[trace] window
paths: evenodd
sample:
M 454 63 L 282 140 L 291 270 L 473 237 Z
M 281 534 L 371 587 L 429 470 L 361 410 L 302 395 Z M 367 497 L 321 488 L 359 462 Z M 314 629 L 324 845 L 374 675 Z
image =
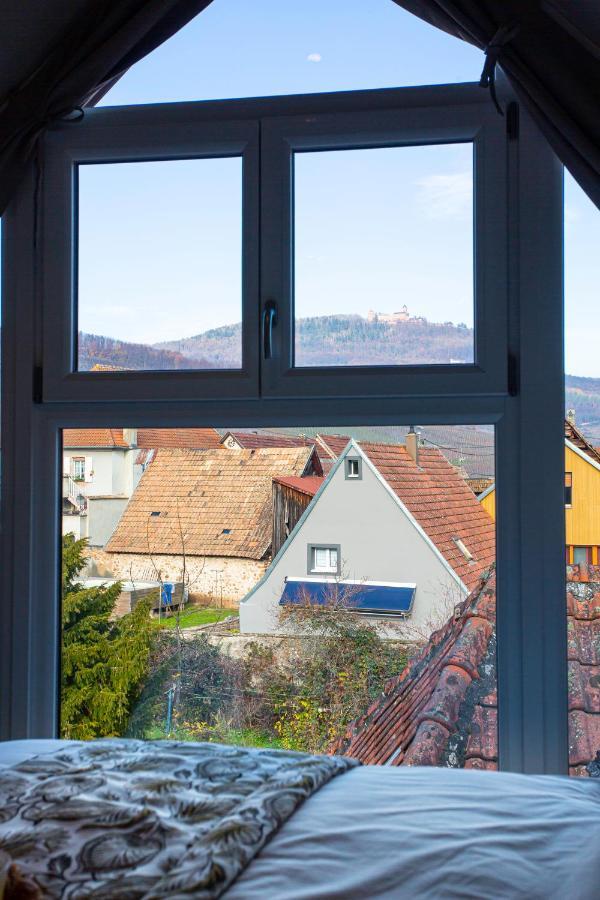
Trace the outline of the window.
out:
M 85 480 L 86 470 L 86 462 L 85 457 L 71 457 L 71 475 L 74 480 L 81 481 Z
M 313 572 L 339 574 L 340 570 L 340 549 L 339 545 L 328 546 L 324 545 L 310 545 L 308 551 L 309 561 L 308 572 Z
M 575 546 L 573 549 L 573 561 L 574 565 L 586 565 L 591 563 L 591 547 L 579 547 Z
M 570 507 L 572 506 L 573 488 L 573 477 L 572 472 L 565 472 L 565 506 Z
M 346 466 L 346 479 L 360 479 L 362 476 L 362 459 L 349 457 L 351 458 L 346 458 L 345 464 Z
M 288 97 L 95 109 L 75 125 L 61 122 L 44 133 L 38 186 L 26 182 L 3 222 L 3 255 L 15 263 L 3 276 L 3 495 L 3 580 L 18 612 L 1 635 L 2 737 L 54 736 L 60 688 L 58 634 L 60 441 L 61 429 L 109 430 L 152 423 L 159 429 L 223 429 L 295 427 L 297 438 L 326 423 L 326 433 L 348 438 L 348 429 L 407 427 L 414 421 L 472 429 L 492 434 L 498 462 L 497 522 L 498 610 L 498 765 L 515 771 L 565 772 L 567 762 L 567 666 L 556 652 L 564 638 L 564 461 L 561 278 L 561 169 L 524 109 L 517 105 L 499 117 L 486 92 L 473 83 Z M 213 170 L 213 163 L 233 172 L 223 259 L 237 285 L 237 323 L 221 295 L 189 297 L 186 292 L 194 276 L 194 237 L 184 233 L 173 258 L 186 268 L 186 285 L 172 300 L 173 311 L 185 307 L 190 331 L 175 337 L 149 330 L 168 305 L 133 297 L 139 267 L 133 227 L 131 253 L 122 258 L 112 239 L 110 211 L 94 222 L 93 211 L 102 207 L 89 178 L 118 179 L 123 171 L 155 173 L 158 193 L 163 172 Z M 448 187 L 452 203 L 461 196 L 460 218 L 454 206 L 445 229 L 458 244 L 454 273 L 438 233 L 416 275 L 441 264 L 452 286 L 451 308 L 434 324 L 446 327 L 443 356 L 416 359 L 407 342 L 421 301 L 409 265 L 396 297 L 389 294 L 398 274 L 387 243 L 376 262 L 377 296 L 365 298 L 358 328 L 337 339 L 342 295 L 353 286 L 340 270 L 314 260 L 306 218 L 320 213 L 315 181 L 339 159 L 339 180 L 321 194 L 321 210 L 334 224 L 330 248 L 343 263 L 345 220 L 335 223 L 336 198 L 352 194 L 365 200 L 365 248 L 394 216 L 374 169 L 387 166 L 389 183 L 402 182 L 401 198 L 410 199 L 406 159 L 419 159 L 419 189 Z M 117 314 L 98 323 L 116 343 L 140 345 L 153 364 L 156 352 L 188 354 L 188 340 L 201 334 L 206 368 L 189 361 L 179 369 L 102 359 L 94 372 L 81 364 L 79 332 L 113 300 L 123 266 L 138 332 L 122 330 Z M 340 510 L 363 542 L 395 538 L 384 526 L 365 527 L 355 505 L 371 481 L 386 490 L 386 508 L 395 512 L 411 505 L 391 495 L 406 488 L 425 518 L 439 486 L 421 493 L 401 465 L 393 477 L 384 451 L 374 474 L 363 455 L 361 484 L 347 485 L 348 470 L 339 463 Z M 184 515 L 196 522 L 193 506 L 168 483 L 152 497 L 148 512 L 137 524 L 137 541 L 149 543 L 160 577 L 178 587 L 162 563 L 171 542 L 190 542 L 189 531 L 176 527 Z M 108 537 L 124 497 L 90 497 L 87 518 L 72 512 L 68 524 L 92 529 L 99 547 Z M 325 525 L 301 541 L 294 575 L 305 575 L 307 546 L 329 550 L 328 567 L 342 567 L 332 537 L 347 549 L 347 538 Z M 222 561 L 244 534 L 237 521 L 242 506 L 224 520 L 205 520 Z M 197 225 L 207 210 L 188 209 L 186 192 L 166 191 L 166 216 Z M 318 317 L 330 358 L 306 356 L 302 328 Z M 360 346 L 377 332 L 405 337 L 380 359 Z M 415 586 L 411 623 L 423 592 L 423 580 L 392 573 L 375 581 Z M 93 294 L 93 277 L 115 272 L 101 304 Z M 451 539 L 460 529 L 445 529 L 455 564 L 473 568 Z M 303 580 L 337 585 L 336 572 L 315 572 Z M 220 598 L 225 570 L 214 566 L 210 590 Z M 155 477 L 166 454 L 160 449 L 141 477 Z M 89 249 L 96 233 L 104 249 L 93 271 Z M 205 287 L 213 260 L 197 252 Z M 355 258 L 345 255 L 363 291 L 368 288 Z M 385 562 L 395 566 L 402 544 L 396 540 Z M 495 716 L 481 702 L 479 713 L 491 728 Z M 215 472 L 228 451 L 217 442 Z M 221 365 L 233 348 L 238 353 L 236 366 Z M 325 455 L 322 470 L 333 472 L 337 461 Z M 163 294 L 170 287 L 163 268 L 158 281 Z M 135 217 L 142 223 L 146 206 L 136 201 Z M 241 467 L 253 451 L 235 450 Z M 361 573 L 348 572 L 343 582 L 361 581 Z M 465 546 L 475 555 L 478 544 L 465 536 Z M 114 448 L 138 460 L 138 449 Z M 526 452 L 532 438 L 544 453 Z M 136 494 L 135 471 L 125 489 Z M 260 496 L 273 497 L 273 478 Z M 222 318 L 196 320 L 195 299 L 199 313 Z M 468 442 L 453 458 L 468 458 Z M 300 506 L 292 538 L 307 508 Z M 316 316 L 312 289 L 320 291 Z M 347 175 L 356 160 L 356 183 Z M 155 345 L 180 341 L 175 350 Z M 190 445 L 169 450 L 192 453 Z

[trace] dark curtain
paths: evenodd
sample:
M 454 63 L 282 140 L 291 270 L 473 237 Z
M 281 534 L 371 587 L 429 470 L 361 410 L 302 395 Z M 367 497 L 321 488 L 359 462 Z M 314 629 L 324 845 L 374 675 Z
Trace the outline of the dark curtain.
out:
M 600 0 L 585 2 L 572 0 L 425 0 L 394 0 L 397 4 L 429 23 L 488 52 L 488 62 L 482 82 L 488 86 L 493 77 L 493 65 L 496 60 L 508 78 L 515 92 L 559 157 L 591 199 L 600 207 Z
M 210 4 L 211 0 L 89 0 L 84 9 L 48 53 L 42 65 L 0 104 L 0 215 L 4 210 L 33 153 L 38 138 L 48 122 L 73 115 L 74 111 L 98 100 L 123 72 L 166 40 Z
M 595 203 L 600 207 L 600 2 L 577 2 L 568 0 L 394 0 L 399 5 L 433 25 L 488 52 L 485 82 L 493 81 L 493 65 L 497 59 L 520 98 L 560 158 Z M 0 215 L 33 153 L 39 135 L 50 121 L 73 115 L 73 111 L 97 100 L 126 69 L 157 47 L 210 4 L 211 0 L 90 0 L 41 65 L 0 106 Z

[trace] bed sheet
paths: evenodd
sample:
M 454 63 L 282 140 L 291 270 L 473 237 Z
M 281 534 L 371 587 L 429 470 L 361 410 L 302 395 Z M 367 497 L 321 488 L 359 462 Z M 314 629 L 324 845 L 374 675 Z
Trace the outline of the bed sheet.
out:
M 364 766 L 337 777 L 306 801 L 286 823 L 225 894 L 229 900 L 378 900 L 382 898 L 418 898 L 422 900 L 513 900 L 600 900 L 600 780 L 442 769 Z M 11 765 L 38 753 L 51 752 L 66 742 L 43 740 L 0 743 L 0 766 Z

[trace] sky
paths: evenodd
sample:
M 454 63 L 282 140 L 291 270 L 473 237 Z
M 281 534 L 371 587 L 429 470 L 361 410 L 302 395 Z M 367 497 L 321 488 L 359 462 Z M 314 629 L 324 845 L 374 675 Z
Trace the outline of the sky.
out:
M 470 147 L 456 146 L 302 154 L 296 161 L 296 300 L 298 316 L 343 312 L 394 311 L 406 303 L 410 312 L 436 321 L 473 322 L 471 213 L 472 167 Z M 154 342 L 185 337 L 240 320 L 241 297 L 240 234 L 241 221 L 240 168 L 236 160 L 201 160 L 197 161 L 90 166 L 81 172 L 79 317 L 81 329 L 133 341 Z M 101 106 L 388 87 L 478 80 L 483 61 L 482 52 L 423 23 L 388 0 L 236 0 L 216 0 L 184 29 L 131 69 L 103 99 Z M 600 376 L 595 330 L 600 280 L 600 214 L 568 175 L 565 181 L 566 370 L 572 374 Z

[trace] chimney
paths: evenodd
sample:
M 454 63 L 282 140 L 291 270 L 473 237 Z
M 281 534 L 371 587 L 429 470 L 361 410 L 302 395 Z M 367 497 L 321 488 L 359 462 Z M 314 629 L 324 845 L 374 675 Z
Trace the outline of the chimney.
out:
M 137 447 L 137 429 L 125 428 L 123 430 L 123 437 L 125 442 L 132 448 Z
M 571 408 L 567 410 L 566 417 L 569 423 L 574 426 L 576 425 L 576 413 L 575 409 Z
M 407 451 L 417 466 L 419 464 L 419 436 L 416 432 L 412 424 L 406 437 L 406 447 Z

